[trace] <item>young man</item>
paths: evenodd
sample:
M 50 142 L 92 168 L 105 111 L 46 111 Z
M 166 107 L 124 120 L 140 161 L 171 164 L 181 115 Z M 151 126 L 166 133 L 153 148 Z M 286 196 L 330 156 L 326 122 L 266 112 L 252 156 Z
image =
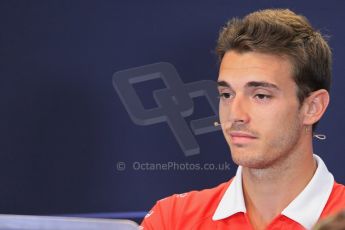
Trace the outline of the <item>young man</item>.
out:
M 318 220 L 338 212 L 345 208 L 345 187 L 335 182 L 333 176 L 327 169 L 321 158 L 313 154 L 312 139 L 315 126 L 324 113 L 329 103 L 329 92 L 331 77 L 331 52 L 327 43 L 319 32 L 315 31 L 304 17 L 297 15 L 289 10 L 272 9 L 252 13 L 241 19 L 233 19 L 221 30 L 216 50 L 221 61 L 219 72 L 218 85 L 220 96 L 220 121 L 225 138 L 230 148 L 233 161 L 239 165 L 236 176 L 229 181 L 211 189 L 172 196 L 159 201 L 144 219 L 141 229 L 296 229 L 311 229 Z

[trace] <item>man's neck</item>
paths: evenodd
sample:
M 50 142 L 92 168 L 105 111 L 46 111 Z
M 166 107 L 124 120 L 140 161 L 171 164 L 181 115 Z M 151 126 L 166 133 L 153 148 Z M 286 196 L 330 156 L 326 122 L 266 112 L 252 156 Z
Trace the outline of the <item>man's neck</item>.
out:
M 278 162 L 274 166 L 263 169 L 254 169 L 243 167 L 242 179 L 243 191 L 247 212 L 254 229 L 263 229 L 289 205 L 307 185 L 313 176 L 317 167 L 316 163 L 312 155 L 312 150 L 306 152 L 297 152 L 292 154 Z

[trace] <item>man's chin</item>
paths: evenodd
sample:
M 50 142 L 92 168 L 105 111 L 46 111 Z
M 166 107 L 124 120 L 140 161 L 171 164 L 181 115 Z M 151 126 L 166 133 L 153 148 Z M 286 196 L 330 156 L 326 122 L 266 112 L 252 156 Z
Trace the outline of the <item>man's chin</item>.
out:
M 268 160 L 269 159 L 264 159 L 264 157 L 260 157 L 260 155 L 256 154 L 249 155 L 239 154 L 235 153 L 237 154 L 232 154 L 232 159 L 234 162 L 234 163 L 243 167 L 257 169 L 264 169 L 269 167 L 272 165 L 272 161 Z

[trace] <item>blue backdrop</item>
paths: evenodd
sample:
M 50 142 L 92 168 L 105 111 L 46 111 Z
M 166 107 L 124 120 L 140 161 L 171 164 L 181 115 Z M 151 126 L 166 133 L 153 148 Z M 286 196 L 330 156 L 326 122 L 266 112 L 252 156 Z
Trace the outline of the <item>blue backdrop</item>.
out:
M 133 116 L 129 113 L 126 102 L 114 88 L 113 75 L 125 70 L 140 72 L 146 65 L 163 62 L 170 64 L 185 85 L 206 80 L 217 80 L 217 60 L 213 51 L 220 27 L 231 17 L 244 15 L 255 10 L 271 7 L 288 8 L 305 15 L 314 26 L 330 36 L 330 44 L 334 52 L 333 81 L 330 107 L 321 122 L 318 131 L 327 135 L 327 141 L 315 141 L 315 152 L 322 157 L 338 182 L 345 183 L 344 156 L 345 145 L 343 131 L 345 127 L 344 69 L 345 50 L 344 41 L 345 1 L 199 1 L 182 2 L 168 1 L 107 1 L 75 0 L 43 1 L 0 1 L 0 100 L 1 104 L 0 123 L 0 212 L 20 214 L 85 215 L 133 218 L 139 219 L 158 199 L 175 193 L 211 187 L 232 178 L 237 167 L 232 163 L 227 145 L 220 131 L 209 130 L 197 135 L 190 126 L 192 120 L 213 116 L 212 105 L 203 92 L 193 96 L 193 107 L 186 110 L 180 117 L 190 129 L 177 138 L 164 117 L 146 125 L 139 125 L 132 120 Z M 161 74 L 144 81 L 131 80 L 132 85 L 146 112 L 159 106 L 153 92 L 168 87 Z M 200 148 L 188 155 L 180 146 L 187 134 L 192 136 Z M 197 170 L 197 165 L 203 167 L 205 163 L 214 166 L 213 170 Z

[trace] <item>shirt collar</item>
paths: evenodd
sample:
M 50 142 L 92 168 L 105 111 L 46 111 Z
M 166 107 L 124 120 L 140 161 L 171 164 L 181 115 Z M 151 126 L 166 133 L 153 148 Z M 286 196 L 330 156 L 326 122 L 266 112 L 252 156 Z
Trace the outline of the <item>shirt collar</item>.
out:
M 225 192 L 212 218 L 214 220 L 219 220 L 233 215 L 239 212 L 246 212 L 246 209 L 243 195 L 242 184 L 242 166 L 239 166 L 237 170 L 236 174 L 227 190 Z
M 281 214 L 297 222 L 307 229 L 311 229 L 313 225 L 317 222 L 325 206 L 333 188 L 334 180 L 333 175 L 328 170 L 326 166 L 320 157 L 314 154 L 313 156 L 317 163 L 317 168 L 315 173 L 311 180 L 300 194 L 283 210 Z M 243 195 L 242 184 L 242 166 L 239 166 L 237 170 L 236 175 L 228 188 L 224 194 L 212 218 L 214 220 L 218 220 L 226 218 L 240 212 L 246 212 L 246 209 Z

